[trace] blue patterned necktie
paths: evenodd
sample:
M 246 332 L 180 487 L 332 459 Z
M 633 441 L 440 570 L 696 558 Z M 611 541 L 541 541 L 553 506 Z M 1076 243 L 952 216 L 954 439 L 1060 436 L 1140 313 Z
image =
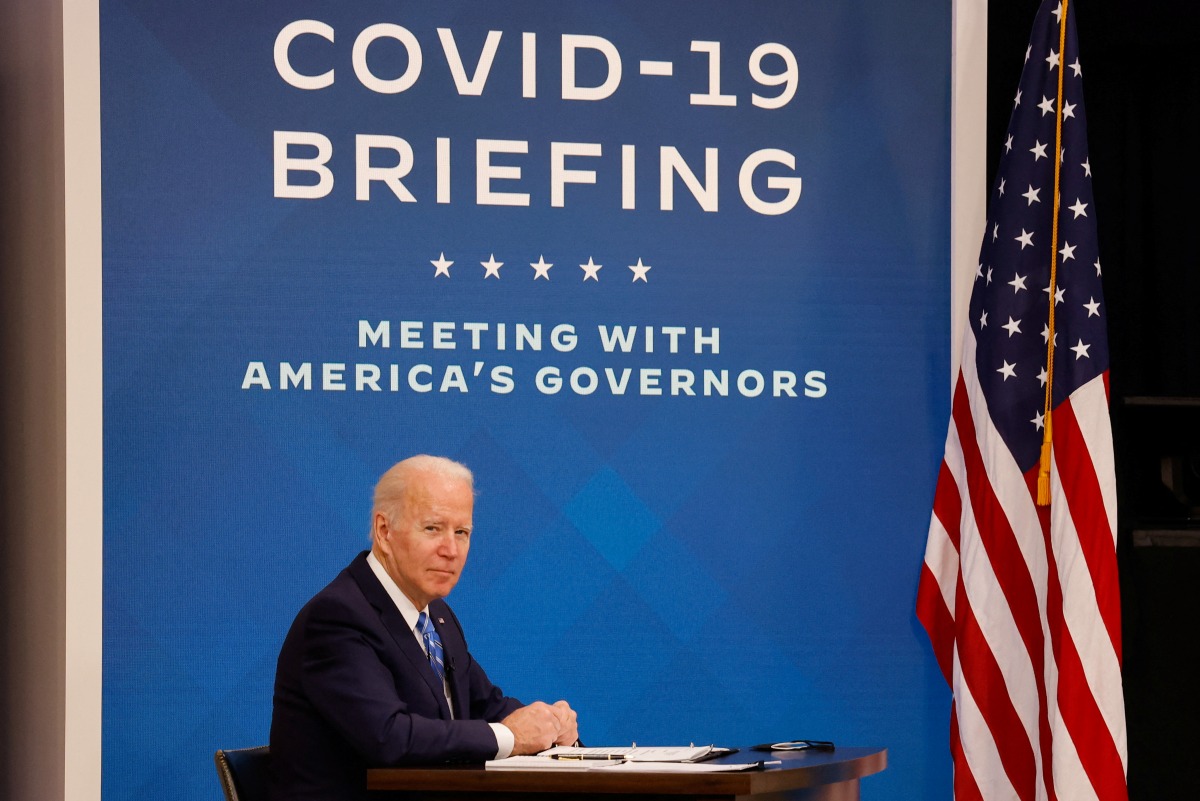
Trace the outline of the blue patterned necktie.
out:
M 444 682 L 445 678 L 443 647 L 439 636 L 426 613 L 422 611 L 418 615 L 417 629 L 422 636 L 427 656 L 430 664 L 440 681 Z

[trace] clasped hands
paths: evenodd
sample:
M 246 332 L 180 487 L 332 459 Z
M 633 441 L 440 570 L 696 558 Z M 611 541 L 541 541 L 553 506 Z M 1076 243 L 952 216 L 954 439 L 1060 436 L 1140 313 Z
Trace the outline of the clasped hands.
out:
M 535 754 L 556 745 L 574 745 L 578 739 L 577 714 L 563 699 L 551 704 L 538 701 L 518 709 L 500 722 L 513 732 L 515 741 L 512 755 L 522 755 Z

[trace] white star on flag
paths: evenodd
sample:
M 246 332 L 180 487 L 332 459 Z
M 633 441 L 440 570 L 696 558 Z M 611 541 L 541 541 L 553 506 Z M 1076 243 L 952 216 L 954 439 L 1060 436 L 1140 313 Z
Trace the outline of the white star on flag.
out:
M 530 265 L 535 271 L 534 279 L 543 278 L 549 281 L 549 269 L 554 265 L 551 263 L 546 263 L 544 260 L 544 256 L 540 255 L 537 263 L 530 263 Z
M 579 265 L 584 272 L 583 281 L 590 279 L 598 282 L 598 272 L 602 267 L 602 265 L 596 264 L 590 255 L 587 263 Z

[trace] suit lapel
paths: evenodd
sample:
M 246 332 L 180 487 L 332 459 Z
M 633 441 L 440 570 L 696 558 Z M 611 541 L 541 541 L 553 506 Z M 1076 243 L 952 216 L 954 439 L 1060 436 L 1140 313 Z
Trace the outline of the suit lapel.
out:
M 382 624 L 400 651 L 412 666 L 413 675 L 421 676 L 437 702 L 442 718 L 449 719 L 450 715 L 443 689 L 430 665 L 423 649 L 418 643 L 414 634 L 366 561 L 366 552 L 362 552 L 348 568 L 366 598 L 378 613 Z

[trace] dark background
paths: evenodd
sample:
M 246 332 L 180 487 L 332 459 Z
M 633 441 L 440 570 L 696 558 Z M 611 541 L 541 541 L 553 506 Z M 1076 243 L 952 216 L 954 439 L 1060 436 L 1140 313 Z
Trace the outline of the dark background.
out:
M 1184 1 L 1128 3 L 1071 0 L 1078 30 L 1101 257 L 1110 322 L 1111 391 L 1119 505 L 1118 554 L 1122 585 L 1125 693 L 1129 744 L 1129 787 L 1131 800 L 1200 798 L 1200 774 L 1191 763 L 1200 739 L 1200 585 L 1200 352 L 1200 271 L 1198 267 L 1196 162 L 1200 154 L 1195 123 L 1200 67 L 1200 9 Z M 988 123 L 989 187 L 994 176 L 1038 1 L 988 4 Z

